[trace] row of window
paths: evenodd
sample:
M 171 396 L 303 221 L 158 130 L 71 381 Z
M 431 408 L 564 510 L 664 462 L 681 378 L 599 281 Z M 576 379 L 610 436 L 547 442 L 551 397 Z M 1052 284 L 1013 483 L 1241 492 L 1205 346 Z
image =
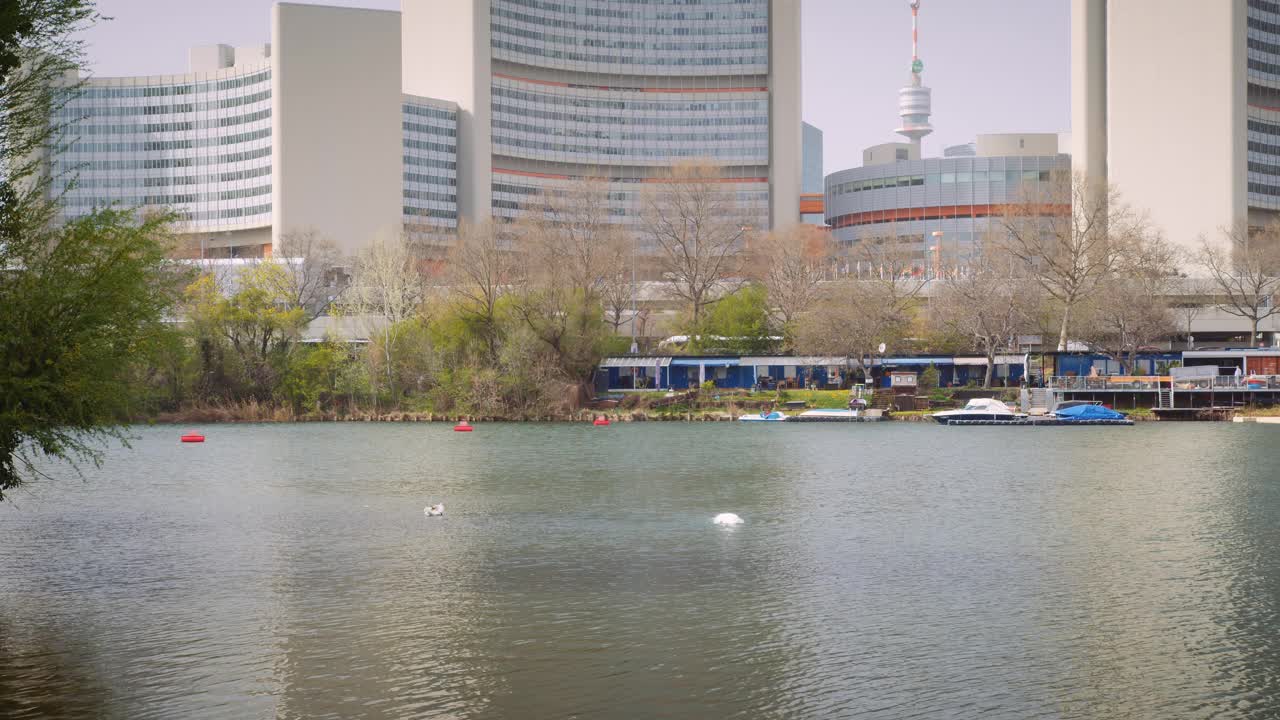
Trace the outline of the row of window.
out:
M 492 120 L 492 128 L 545 136 L 623 142 L 671 143 L 684 142 L 737 142 L 745 144 L 767 142 L 768 132 L 745 131 L 741 132 L 680 133 L 672 132 L 629 132 L 586 129 L 575 127 L 537 125 L 496 118 Z
M 430 118 L 445 120 L 452 124 L 456 125 L 457 120 L 455 111 L 432 106 L 406 103 L 402 105 L 402 110 L 404 114 L 413 115 Z
M 691 25 L 657 25 L 650 16 L 628 24 L 609 24 L 574 18 L 556 18 L 513 10 L 500 4 L 493 4 L 490 16 L 540 26 L 550 26 L 567 30 L 575 37 L 587 37 L 605 35 L 694 36 L 711 36 L 753 34 L 768 34 L 767 22 L 759 22 L 767 19 L 763 14 L 739 19 L 746 20 L 752 24 L 734 23 L 714 23 Z
M 548 33 L 526 29 L 494 22 L 491 26 L 493 33 L 502 33 L 535 42 L 621 51 L 659 53 L 756 51 L 768 51 L 768 40 L 725 40 L 712 42 L 698 41 L 685 42 L 667 41 L 625 40 L 618 37 L 602 36 L 596 37 Z M 620 37 L 633 37 L 628 33 Z M 768 26 L 761 26 L 766 33 Z M 763 56 L 763 52 L 756 55 Z
M 516 89 L 495 83 L 491 88 L 494 99 L 501 98 L 538 105 L 562 106 L 582 109 L 622 111 L 632 115 L 642 112 L 665 112 L 686 114 L 701 113 L 751 113 L 763 115 L 768 112 L 765 91 L 757 91 L 761 99 L 655 101 L 646 99 L 624 99 L 576 94 L 554 93 Z
M 148 169 L 162 169 L 236 163 L 267 157 L 272 154 L 272 148 L 268 146 L 222 155 L 148 159 L 74 160 L 59 159 L 57 165 L 62 168 L 106 172 L 110 171 Z M 127 145 L 122 143 L 87 143 L 87 148 L 79 149 L 80 152 L 114 152 L 123 151 L 96 147 L 103 145 Z
M 1280 145 L 1274 145 L 1252 140 L 1247 141 L 1247 148 L 1249 151 L 1272 155 L 1280 155 Z
M 402 124 L 402 130 L 409 132 L 413 132 L 430 135 L 453 137 L 457 137 L 457 131 L 455 127 L 444 127 L 404 121 Z
M 408 206 L 403 206 L 402 211 L 403 215 L 407 216 L 441 218 L 457 220 L 457 211 L 431 209 Z
M 1250 15 L 1247 19 L 1247 27 L 1274 34 L 1280 34 L 1280 24 L 1272 23 Z
M 156 123 L 108 124 L 87 123 L 77 124 L 71 131 L 84 135 L 123 135 L 168 132 L 181 132 L 197 130 L 222 128 L 260 121 L 271 117 L 271 110 L 268 108 L 249 114 L 195 121 L 176 121 Z
M 1251 37 L 1247 37 L 1247 48 L 1274 54 L 1280 54 L 1280 44 L 1271 43 Z
M 118 176 L 110 177 L 78 178 L 74 183 L 74 189 L 146 187 L 162 187 L 235 182 L 270 175 L 272 170 L 270 164 L 265 166 L 232 172 L 217 174 L 186 176 L 136 177 L 132 176 L 122 177 Z
M 1247 60 L 1248 69 L 1275 75 L 1280 75 L 1280 63 L 1275 63 L 1267 62 L 1250 57 Z
M 457 182 L 455 177 L 432 175 L 426 175 L 418 173 L 407 172 L 403 174 L 403 180 L 407 182 L 425 184 L 439 185 L 456 186 Z
M 456 170 L 457 166 L 456 161 L 437 158 L 409 155 L 403 155 L 403 163 L 406 165 L 411 165 L 423 167 L 432 167 L 452 170 Z
M 1264 195 L 1280 197 L 1280 187 L 1252 182 L 1247 183 L 1248 192 Z
M 563 3 L 546 0 L 497 0 L 493 5 L 495 9 L 504 6 L 516 6 L 574 16 L 580 13 L 588 17 L 628 19 L 650 22 L 655 18 L 684 20 L 695 19 L 682 11 L 663 11 L 668 4 L 662 0 L 630 0 L 626 3 L 591 4 L 585 7 L 575 4 Z M 721 16 L 712 19 L 723 20 L 762 19 L 767 18 L 767 9 L 763 0 L 685 0 L 684 5 L 701 5 L 709 7 L 729 6 L 733 9 L 720 10 Z M 631 5 L 636 10 L 622 9 L 621 5 Z
M 563 122 L 621 125 L 640 127 L 716 127 L 768 126 L 768 116 L 763 114 L 757 115 L 712 116 L 696 115 L 669 117 L 625 115 L 600 115 L 539 109 L 506 104 L 501 102 L 495 102 L 493 106 L 494 115 L 507 114 L 518 117 L 540 119 Z
M 169 195 L 152 195 L 128 197 L 123 196 L 113 197 L 112 201 L 128 206 L 167 206 L 205 202 L 226 201 L 270 194 L 272 189 L 270 184 L 216 192 Z M 66 204 L 93 205 L 101 204 L 101 198 L 87 197 L 70 197 L 65 200 Z
M 404 148 L 420 150 L 433 151 L 456 155 L 456 145 L 416 139 L 405 138 L 402 143 Z
M 1258 120 L 1250 119 L 1247 123 L 1248 130 L 1267 134 L 1280 135 L 1280 125 L 1275 125 Z
M 65 118 L 90 116 L 97 117 L 133 116 L 138 115 L 146 116 L 189 113 L 232 108 L 271 99 L 271 90 L 265 90 L 257 93 L 207 102 L 160 105 L 84 105 L 77 101 L 68 104 L 59 111 L 59 115 Z
M 1248 0 L 1248 7 L 1276 14 L 1280 14 L 1280 3 L 1270 2 L 1266 0 Z
M 1280 176 L 1280 166 L 1261 163 L 1256 163 L 1251 161 L 1247 163 L 1248 171 L 1266 175 Z
M 403 197 L 407 199 L 413 199 L 425 201 L 431 201 L 452 203 L 456 204 L 457 200 L 456 193 L 447 193 L 431 191 L 403 189 Z
M 749 147 L 739 146 L 716 148 L 693 148 L 664 146 L 660 148 L 625 148 L 613 146 L 593 147 L 585 147 L 579 144 L 573 144 L 511 137 L 503 135 L 493 135 L 493 144 L 546 152 L 599 156 L 636 156 L 648 158 L 679 157 L 744 158 L 757 158 L 761 164 L 767 161 L 767 147 Z
M 69 152 L 139 152 L 180 150 L 239 144 L 270 137 L 270 127 L 237 135 L 173 140 L 157 140 L 129 143 L 82 143 L 78 141 L 70 143 L 66 148 Z
M 897 223 L 918 222 L 924 220 L 917 218 L 906 219 L 887 217 L 872 218 L 853 220 L 854 217 L 864 215 L 864 213 L 855 213 L 828 218 L 828 224 L 833 228 L 838 228 Z M 954 211 L 927 220 L 933 220 L 965 218 L 988 218 L 992 214 L 984 207 L 983 211 L 972 208 L 958 208 Z
M 497 51 L 505 50 L 514 53 L 544 58 L 605 65 L 627 65 L 681 67 L 708 67 L 761 66 L 767 65 L 767 53 L 761 53 L 757 56 L 723 57 L 700 56 L 656 57 L 599 54 L 569 51 L 550 48 L 542 48 L 497 38 L 492 40 L 492 48 Z
M 238 207 L 207 211 L 179 211 L 179 216 L 189 222 L 213 222 L 269 214 L 272 209 L 272 204 L 268 203 L 250 207 Z
M 870 190 L 928 185 L 976 182 L 998 182 L 1003 181 L 1008 184 L 1032 181 L 1049 182 L 1051 174 L 1051 170 L 1025 170 L 1020 173 L 1015 170 L 998 171 L 976 170 L 960 170 L 952 172 L 931 173 L 924 175 L 894 176 L 851 181 L 831 186 L 829 192 L 834 196 Z
M 262 72 L 223 80 L 159 86 L 111 86 L 89 85 L 78 90 L 79 97 L 91 99 L 102 98 L 147 97 L 161 97 L 193 94 L 229 90 L 270 81 L 272 73 L 268 70 Z
M 552 186 L 519 185 L 500 182 L 491 183 L 491 189 L 495 195 L 499 194 L 522 195 L 540 195 L 545 193 L 554 196 L 562 195 L 565 190 Z M 757 191 L 742 191 L 726 190 L 725 194 L 733 194 L 739 202 L 748 203 L 768 199 L 768 193 Z M 629 202 L 637 199 L 641 193 L 631 191 L 611 191 L 606 193 L 607 200 L 621 202 Z

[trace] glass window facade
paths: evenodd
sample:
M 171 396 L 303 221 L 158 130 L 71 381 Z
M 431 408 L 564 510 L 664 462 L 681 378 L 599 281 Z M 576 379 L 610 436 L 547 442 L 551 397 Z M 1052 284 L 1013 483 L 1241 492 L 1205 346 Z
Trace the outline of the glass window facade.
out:
M 1280 211 L 1280 4 L 1266 0 L 1247 0 L 1247 37 L 1246 44 L 1248 89 L 1247 126 L 1247 187 L 1249 207 Z
M 174 211 L 192 232 L 267 226 L 271 223 L 271 73 L 268 67 L 166 78 L 128 78 L 87 81 L 60 112 L 59 122 L 74 122 L 54 157 L 52 169 L 63 192 L 63 219 L 80 216 L 97 207 L 113 205 L 134 208 L 166 208 Z
M 403 157 L 403 220 L 406 232 L 415 237 L 426 237 L 455 231 L 457 226 L 457 112 L 454 106 L 423 98 L 407 96 L 402 105 Z
M 613 181 L 614 214 L 621 223 L 636 211 L 637 186 L 674 161 L 707 159 L 724 167 L 726 176 L 743 178 L 743 183 L 726 183 L 726 188 L 767 228 L 769 199 L 767 178 L 769 159 L 769 0 L 491 0 L 490 37 L 493 61 L 491 134 L 493 159 L 492 210 L 497 218 L 512 218 L 531 193 L 577 176 L 607 177 Z
M 1030 192 L 1043 189 L 1056 175 L 1070 171 L 1069 155 L 937 158 L 861 167 L 834 173 L 826 177 L 825 215 L 837 246 L 848 250 L 866 241 L 882 242 L 891 239 L 911 245 L 922 258 L 927 248 L 940 242 L 948 255 L 965 257 L 990 229 L 990 218 L 1001 214 L 1006 205 L 1018 202 Z

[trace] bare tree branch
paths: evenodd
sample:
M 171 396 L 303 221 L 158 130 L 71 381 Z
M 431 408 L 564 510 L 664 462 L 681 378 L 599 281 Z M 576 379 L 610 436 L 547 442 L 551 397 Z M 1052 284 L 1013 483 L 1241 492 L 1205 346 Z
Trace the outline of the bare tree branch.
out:
M 695 162 L 676 164 L 666 179 L 648 186 L 642 196 L 640 230 L 655 252 L 659 270 L 670 285 L 670 293 L 686 304 L 692 324 L 697 327 L 705 308 L 720 295 L 733 290 L 742 279 L 745 235 L 750 230 L 748 216 L 738 202 L 734 191 L 715 165 Z

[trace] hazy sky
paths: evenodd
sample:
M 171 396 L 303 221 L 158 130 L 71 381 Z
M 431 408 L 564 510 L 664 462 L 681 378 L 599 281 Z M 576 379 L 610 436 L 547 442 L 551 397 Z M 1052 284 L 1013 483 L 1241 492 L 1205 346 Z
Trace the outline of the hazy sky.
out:
M 922 0 L 920 38 L 925 84 L 933 88 L 933 134 L 923 140 L 926 156 L 940 155 L 943 146 L 971 141 L 978 132 L 1064 132 L 1069 130 L 1069 3 L 1065 0 Z M 803 0 L 803 118 L 824 131 L 824 172 L 860 165 L 864 146 L 895 140 L 897 89 L 908 82 L 910 58 L 910 14 L 907 0 Z M 186 71 L 187 47 L 215 43 L 245 45 L 269 41 L 271 0 L 98 0 L 99 10 L 113 19 L 88 31 L 89 53 L 95 73 L 108 76 L 178 73 Z M 323 4 L 398 10 L 399 0 L 326 0 Z

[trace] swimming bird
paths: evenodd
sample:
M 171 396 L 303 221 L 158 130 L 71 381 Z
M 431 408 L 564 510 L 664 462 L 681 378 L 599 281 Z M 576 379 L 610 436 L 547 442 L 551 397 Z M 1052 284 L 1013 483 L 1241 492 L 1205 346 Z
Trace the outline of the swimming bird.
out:
M 444 512 L 444 503 L 438 503 L 440 504 L 431 505 L 424 508 L 424 515 L 431 517 L 438 516 L 443 516 Z
M 736 526 L 744 523 L 744 520 L 738 515 L 734 513 L 721 513 L 713 518 L 713 523 L 722 526 Z

